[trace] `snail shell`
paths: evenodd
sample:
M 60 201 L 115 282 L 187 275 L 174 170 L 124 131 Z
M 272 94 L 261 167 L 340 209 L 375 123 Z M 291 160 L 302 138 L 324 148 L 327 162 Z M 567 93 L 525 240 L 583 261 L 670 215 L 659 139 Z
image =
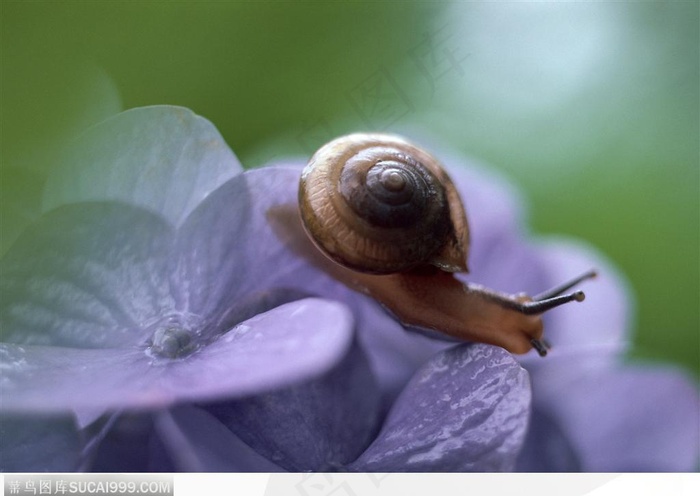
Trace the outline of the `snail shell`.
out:
M 428 263 L 448 272 L 467 271 L 469 235 L 465 211 L 456 188 L 437 160 L 425 151 L 396 136 L 381 134 L 350 134 L 336 139 L 326 144 L 313 155 L 302 174 L 299 187 L 299 201 L 303 223 L 312 240 L 329 257 L 340 264 L 358 271 L 375 274 L 386 274 L 406 271 Z

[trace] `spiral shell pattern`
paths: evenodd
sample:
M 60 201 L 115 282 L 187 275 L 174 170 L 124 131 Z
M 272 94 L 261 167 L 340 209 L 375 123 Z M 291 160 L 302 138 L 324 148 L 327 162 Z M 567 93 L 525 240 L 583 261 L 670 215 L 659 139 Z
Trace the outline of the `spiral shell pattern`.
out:
M 468 228 L 463 206 L 452 182 L 436 160 L 426 152 L 397 136 L 378 134 L 352 134 L 329 142 L 316 152 L 302 173 L 299 190 L 299 203 L 305 228 L 320 249 L 339 264 L 364 272 L 382 274 L 405 271 L 423 264 L 432 264 L 448 271 L 465 271 L 468 242 Z

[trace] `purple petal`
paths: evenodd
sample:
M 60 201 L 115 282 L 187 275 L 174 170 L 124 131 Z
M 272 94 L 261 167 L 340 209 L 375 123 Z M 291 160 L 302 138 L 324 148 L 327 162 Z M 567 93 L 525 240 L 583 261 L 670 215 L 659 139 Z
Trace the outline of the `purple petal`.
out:
M 71 416 L 51 416 L 1 415 L 0 422 L 0 472 L 66 472 L 78 470 L 81 460 L 81 455 L 83 444 L 82 438 Z
M 109 347 L 143 342 L 145 335 L 142 325 L 174 310 L 174 302 L 170 296 L 167 265 L 173 230 L 161 219 L 141 209 L 114 203 L 87 203 L 62 207 L 46 215 L 29 227 L 0 262 L 0 316 L 2 340 L 32 344 L 83 347 Z
M 316 377 L 335 365 L 347 353 L 353 332 L 352 316 L 341 304 L 316 299 L 305 299 L 281 306 L 243 322 L 228 333 L 184 357 L 170 358 L 156 356 L 146 345 L 119 349 L 80 349 L 0 344 L 0 365 L 3 371 L 0 393 L 3 399 L 2 408 L 7 411 L 62 411 L 75 409 L 146 408 L 164 407 L 179 401 L 194 401 L 238 397 L 276 388 Z
M 527 433 L 523 447 L 517 458 L 516 470 L 520 472 L 581 472 L 581 466 L 576 452 L 570 441 L 557 423 L 548 415 L 537 408 L 533 408 L 530 417 Z
M 547 314 L 547 338 L 553 346 L 552 354 L 566 354 L 572 358 L 583 354 L 598 355 L 604 354 L 612 358 L 627 350 L 629 343 L 629 327 L 630 303 L 627 296 L 630 292 L 628 284 L 616 268 L 597 251 L 578 242 L 568 240 L 546 239 L 538 245 L 539 255 L 546 267 L 549 285 L 554 286 L 594 268 L 598 271 L 598 276 L 582 286 L 586 294 L 586 300 L 579 304 L 568 304 Z
M 700 398 L 697 387 L 694 383 L 674 369 L 662 367 L 621 366 L 617 367 L 601 367 L 584 375 L 567 374 L 563 367 L 557 373 L 563 377 L 558 388 L 539 389 L 535 383 L 535 401 L 539 408 L 549 412 L 571 442 L 579 458 L 583 471 L 691 471 L 696 469 L 700 460 Z
M 357 322 L 359 339 L 364 348 L 381 389 L 385 396 L 383 400 L 387 410 L 417 370 L 434 355 L 447 348 L 454 346 L 454 342 L 437 339 L 406 329 L 380 305 L 370 298 L 357 295 L 358 299 L 363 298 L 352 309 Z
M 245 442 L 264 456 L 288 470 L 295 471 L 323 471 L 336 470 L 356 458 L 370 443 L 378 422 L 379 406 L 379 394 L 362 349 L 355 345 L 346 357 L 332 370 L 317 379 L 284 389 L 236 401 L 211 405 L 207 408 L 218 417 Z
M 499 471 L 512 469 L 525 435 L 530 402 L 529 382 L 527 374 L 508 353 L 497 347 L 479 344 L 458 346 L 445 351 L 432 360 L 417 373 L 396 402 L 376 440 L 358 460 L 351 465 L 351 469 L 363 471 Z
M 236 436 L 212 415 L 201 409 L 191 406 L 185 405 L 158 414 L 155 420 L 155 428 L 159 438 L 174 466 L 170 471 L 201 472 L 278 472 L 283 470 L 253 450 Z
M 470 228 L 475 231 L 474 236 L 489 238 L 499 231 L 508 231 L 517 232 L 525 222 L 527 218 L 527 209 L 523 198 L 518 189 L 504 176 L 492 169 L 477 163 L 473 160 L 460 155 L 446 153 L 439 157 L 459 191 L 470 221 Z
M 62 348 L 54 346 L 24 346 L 1 343 L 0 348 L 0 364 L 3 370 L 3 378 L 0 389 L 3 399 L 2 407 L 4 411 L 19 412 L 45 412 L 70 411 L 74 408 L 104 409 L 157 404 L 163 401 L 160 389 L 154 382 L 150 366 L 144 356 L 144 351 L 136 348 L 104 349 L 88 349 Z M 152 399 L 148 394 L 156 394 Z
M 147 208 L 161 215 L 174 225 L 178 225 L 209 193 L 242 170 L 236 158 L 213 125 L 205 119 L 182 107 L 166 106 L 154 106 L 133 109 L 119 114 L 88 130 L 73 145 L 58 167 L 53 169 L 46 186 L 43 205 L 45 212 L 61 205 L 84 201 L 116 200 Z
M 471 243 L 468 261 L 470 273 L 467 279 L 499 291 L 514 293 L 526 292 L 534 295 L 546 289 L 543 268 L 535 250 L 527 241 L 523 230 L 526 218 L 526 209 L 520 196 L 513 186 L 496 173 L 477 166 L 465 159 L 447 156 L 445 165 L 459 191 L 467 213 L 470 229 Z
M 179 231 L 177 249 L 180 257 L 178 266 L 174 268 L 176 279 L 183 282 L 180 288 L 184 306 L 191 312 L 203 315 L 222 315 L 229 311 L 231 304 L 252 294 L 277 289 L 301 288 L 307 292 L 331 296 L 323 292 L 314 291 L 319 284 L 328 283 L 329 278 L 319 271 L 308 270 L 309 266 L 280 242 L 267 219 L 268 210 L 275 205 L 286 205 L 296 208 L 296 184 L 298 173 L 288 170 L 275 170 L 265 169 L 247 172 L 231 180 L 215 192 L 193 212 Z
M 561 240 L 541 241 L 540 256 L 546 262 L 551 286 L 593 268 L 597 269 L 600 275 L 585 284 L 586 299 L 583 303 L 565 305 L 550 312 L 545 317 L 546 338 L 553 346 L 544 360 L 533 354 L 518 358 L 530 373 L 535 392 L 560 391 L 563 383 L 579 376 L 588 376 L 600 369 L 613 365 L 628 348 L 629 320 L 629 306 L 627 286 L 623 277 L 601 255 L 579 243 Z

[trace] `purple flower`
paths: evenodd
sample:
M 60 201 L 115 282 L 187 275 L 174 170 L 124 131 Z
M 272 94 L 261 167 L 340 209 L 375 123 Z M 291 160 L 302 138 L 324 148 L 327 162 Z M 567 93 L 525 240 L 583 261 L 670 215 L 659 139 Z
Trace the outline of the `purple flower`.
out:
M 282 164 L 245 172 L 211 124 L 186 110 L 169 106 L 129 110 L 88 131 L 72 148 L 48 182 L 43 199 L 44 216 L 26 230 L 1 261 L 0 313 L 1 325 L 2 469 L 23 471 L 68 470 L 304 471 L 309 470 L 405 471 L 594 470 L 691 470 L 698 459 L 698 394 L 695 385 L 674 369 L 624 365 L 619 361 L 626 348 L 626 301 L 613 268 L 592 252 L 565 241 L 527 242 L 521 230 L 520 206 L 513 191 L 496 177 L 459 159 L 445 159 L 465 201 L 473 233 L 470 279 L 503 291 L 536 293 L 595 265 L 604 276 L 589 290 L 586 304 L 554 310 L 546 319 L 546 330 L 556 350 L 544 360 L 527 354 L 518 360 L 497 346 L 439 341 L 405 329 L 370 298 L 346 288 L 303 256 L 293 235 L 297 183 L 302 164 Z

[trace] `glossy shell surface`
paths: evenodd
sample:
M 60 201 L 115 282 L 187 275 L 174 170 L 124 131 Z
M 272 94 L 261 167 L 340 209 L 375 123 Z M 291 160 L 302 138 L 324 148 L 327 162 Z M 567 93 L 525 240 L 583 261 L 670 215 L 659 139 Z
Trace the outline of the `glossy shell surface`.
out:
M 353 134 L 338 138 L 326 144 L 315 153 L 302 173 L 299 188 L 300 209 L 305 228 L 317 246 L 328 256 L 344 266 L 367 273 L 385 274 L 409 270 L 420 265 L 431 264 L 450 272 L 465 271 L 469 239 L 467 220 L 462 203 L 452 181 L 436 159 L 420 148 L 397 136 L 382 134 Z

